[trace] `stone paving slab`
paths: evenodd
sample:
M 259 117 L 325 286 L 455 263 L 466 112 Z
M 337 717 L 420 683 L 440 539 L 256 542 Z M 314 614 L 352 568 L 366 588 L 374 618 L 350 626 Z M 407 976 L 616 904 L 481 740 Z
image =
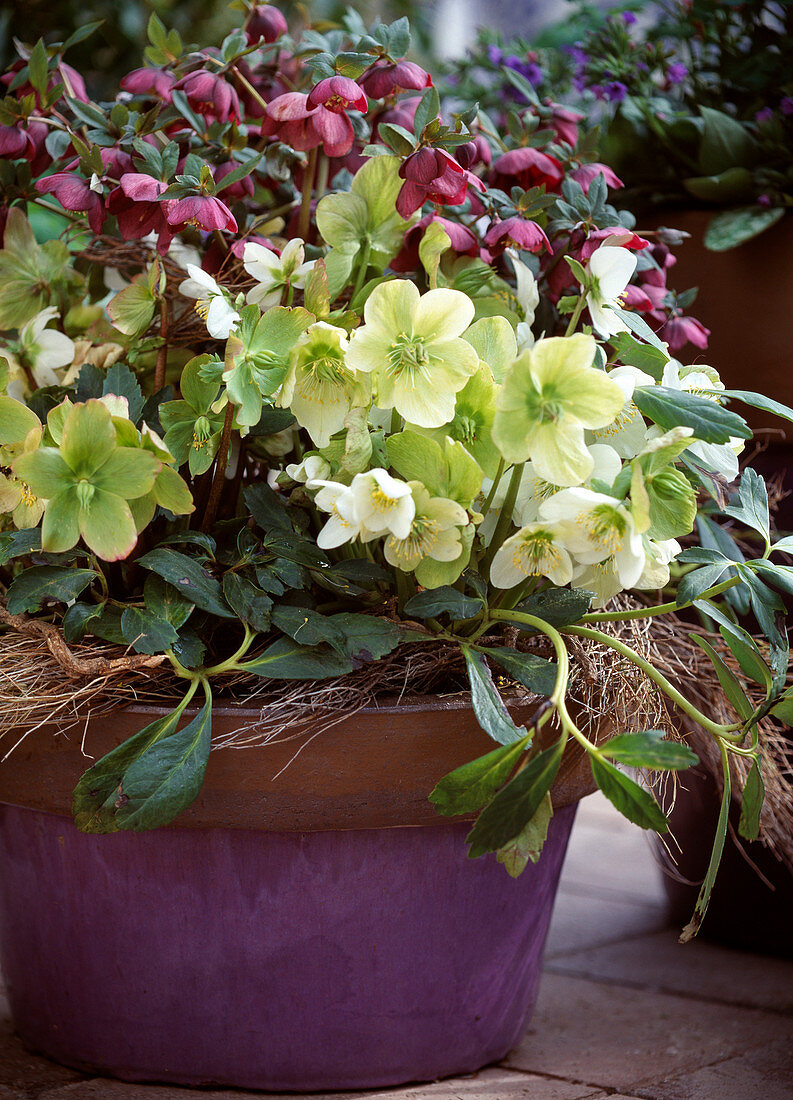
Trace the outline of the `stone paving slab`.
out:
M 583 950 L 552 959 L 545 967 L 550 971 L 642 989 L 685 995 L 721 1003 L 755 1007 L 793 1015 L 793 961 L 740 952 L 715 945 L 699 939 L 685 945 L 678 944 L 676 929 L 667 930 L 589 950 Z
M 628 1093 L 676 1075 L 681 1075 L 745 1053 L 776 1039 L 793 1045 L 793 1019 L 761 1011 L 699 1001 L 689 998 L 601 983 L 547 972 L 541 986 L 538 1007 L 526 1037 L 504 1063 L 511 1068 Z
M 713 1100 L 717 1098 L 741 1100 L 789 1100 L 793 1097 L 793 1047 L 790 1042 L 779 1041 L 758 1048 L 746 1054 L 698 1070 L 693 1073 L 659 1082 L 647 1091 L 640 1091 L 640 1100 Z

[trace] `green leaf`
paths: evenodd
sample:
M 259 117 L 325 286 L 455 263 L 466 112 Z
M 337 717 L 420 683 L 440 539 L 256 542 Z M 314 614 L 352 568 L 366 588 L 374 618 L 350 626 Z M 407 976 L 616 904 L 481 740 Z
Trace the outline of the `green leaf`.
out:
M 137 423 L 143 410 L 145 399 L 135 375 L 126 364 L 116 363 L 106 373 L 103 386 L 103 396 L 111 394 L 126 398 L 128 403 L 129 418 L 133 423 Z
M 461 648 L 465 657 L 471 690 L 471 696 L 474 713 L 480 726 L 499 744 L 508 744 L 520 740 L 526 736 L 525 727 L 518 727 L 511 718 L 493 682 L 490 670 L 482 654 L 463 644 Z
M 222 598 L 220 583 L 196 560 L 169 548 L 158 548 L 148 553 L 138 560 L 138 564 L 160 576 L 171 584 L 188 600 L 199 608 L 221 618 L 233 619 L 237 617 Z
M 758 146 L 751 136 L 747 127 L 723 112 L 707 107 L 700 107 L 700 113 L 704 121 L 699 153 L 699 162 L 701 173 L 708 175 L 714 175 L 736 167 L 751 167 L 755 162 L 758 152 Z
M 435 618 L 444 613 L 448 613 L 452 619 L 462 620 L 472 618 L 483 609 L 483 601 L 478 598 L 466 596 L 451 586 L 442 587 L 424 591 L 410 598 L 404 606 L 404 612 L 408 617 L 425 618 Z
M 621 332 L 611 337 L 609 341 L 615 349 L 620 363 L 626 365 L 634 366 L 648 374 L 658 382 L 662 380 L 664 368 L 669 361 L 669 354 L 655 347 L 641 342 L 627 332 Z
M 532 739 L 530 734 L 520 740 L 500 747 L 487 754 L 456 769 L 442 778 L 428 797 L 440 814 L 453 815 L 473 812 L 484 806 L 508 779 L 516 763 Z
M 754 640 L 749 633 L 739 626 L 735 625 L 728 630 L 725 626 L 720 626 L 720 633 L 745 675 L 755 682 L 768 690 L 772 684 L 772 677 L 771 672 Z
M 293 533 L 293 525 L 288 512 L 281 496 L 274 491 L 264 482 L 260 482 L 246 488 L 243 495 L 249 512 L 258 525 L 264 532 L 277 531 Z
M 172 646 L 177 639 L 177 634 L 172 624 L 147 609 L 128 608 L 122 613 L 121 628 L 125 639 L 137 653 L 150 654 L 163 653 Z
M 751 201 L 755 189 L 754 176 L 749 169 L 742 167 L 734 167 L 716 174 L 686 178 L 682 180 L 683 188 L 695 197 L 704 201 L 722 204 Z
M 46 48 L 42 39 L 38 39 L 31 52 L 28 63 L 28 79 L 30 84 L 39 95 L 44 95 L 47 89 L 48 75 L 48 57 Z
M 201 710 L 180 730 L 171 732 L 146 748 L 125 771 L 120 784 L 114 823 L 119 829 L 140 831 L 168 824 L 193 802 L 200 792 L 210 752 L 212 699 L 208 684 L 204 681 L 205 703 Z
M 104 603 L 92 604 L 76 602 L 68 608 L 63 617 L 62 626 L 65 641 L 70 644 L 80 641 L 89 630 L 92 622 L 101 615 L 105 607 Z
M 553 814 L 553 808 L 550 793 L 546 794 L 533 818 L 529 821 L 519 835 L 500 848 L 496 854 L 497 861 L 503 865 L 511 877 L 516 878 L 522 873 L 529 861 L 537 864 L 547 837 L 548 828 Z
M 750 718 L 754 709 L 741 684 L 708 640 L 697 634 L 688 635 L 709 657 L 713 665 L 720 684 L 729 702 L 744 721 Z
M 0 445 L 7 445 L 23 442 L 30 431 L 42 427 L 39 419 L 34 412 L 21 402 L 7 395 L 0 395 Z
M 131 283 L 116 294 L 108 304 L 106 308 L 112 324 L 119 332 L 131 337 L 137 337 L 147 330 L 154 316 L 156 302 L 156 298 L 142 277 L 138 275 Z
M 347 674 L 352 670 L 352 662 L 328 646 L 303 646 L 287 638 L 279 638 L 259 656 L 238 666 L 242 670 L 265 678 L 280 679 L 325 679 Z
M 770 522 L 768 496 L 764 479 L 748 466 L 742 472 L 739 485 L 739 505 L 728 506 L 723 509 L 724 513 L 737 519 L 762 535 L 767 546 L 770 545 Z
M 96 575 L 93 570 L 68 567 L 46 565 L 33 567 L 19 574 L 12 582 L 8 589 L 6 605 L 10 614 L 38 611 L 46 599 L 63 603 L 70 603 L 92 582 Z
M 692 602 L 717 583 L 724 573 L 728 566 L 727 560 L 711 565 L 707 565 L 688 573 L 681 579 L 676 596 L 676 605 L 679 607 Z
M 40 528 L 30 528 L 14 531 L 8 531 L 0 533 L 0 566 L 15 558 L 25 556 L 41 549 L 41 533 Z
M 789 421 L 793 421 L 793 409 L 762 394 L 749 391 L 729 389 L 720 392 L 720 396 L 736 399 L 750 406 L 780 417 Z
M 714 216 L 708 226 L 704 238 L 705 247 L 713 251 L 727 251 L 755 237 L 779 221 L 785 214 L 785 207 L 775 207 L 765 208 L 755 205 L 720 212 Z
M 632 399 L 642 413 L 666 431 L 682 425 L 693 428 L 696 438 L 709 443 L 727 443 L 731 437 L 750 438 L 751 430 L 743 419 L 715 402 L 688 392 L 661 386 L 636 388 Z
M 329 617 L 324 616 L 312 609 L 299 606 L 279 605 L 272 610 L 272 624 L 302 646 L 314 646 L 324 643 L 331 645 L 337 652 L 344 653 L 344 639 L 342 633 Z
M 669 829 L 667 819 L 653 797 L 645 790 L 611 764 L 590 754 L 590 763 L 594 779 L 599 788 L 623 815 L 629 820 L 645 829 L 653 829 L 661 834 Z
M 400 630 L 396 623 L 382 619 L 377 616 L 343 612 L 331 616 L 330 620 L 334 627 L 341 633 L 342 641 L 341 651 L 351 660 L 354 668 L 381 658 L 394 650 L 400 643 Z
M 441 225 L 437 222 L 432 222 L 426 229 L 419 245 L 419 258 L 427 274 L 430 289 L 436 289 L 438 280 L 438 271 L 441 257 L 451 246 L 451 239 Z
M 593 593 L 584 589 L 567 589 L 552 587 L 536 593 L 519 603 L 514 610 L 536 616 L 554 627 L 561 628 L 572 625 L 580 620 L 583 615 L 587 613 L 594 597 Z M 534 633 L 533 628 L 516 621 L 514 625 L 528 633 Z
M 428 124 L 439 116 L 440 112 L 440 103 L 438 91 L 435 87 L 431 87 L 424 92 L 414 115 L 414 132 L 417 136 L 421 136 L 423 130 Z
M 494 648 L 485 648 L 484 653 L 503 668 L 511 678 L 535 693 L 547 696 L 551 695 L 555 686 L 558 666 L 552 661 L 530 653 L 525 653 L 505 646 Z
M 271 598 L 249 580 L 235 573 L 229 572 L 224 575 L 222 584 L 223 594 L 228 604 L 241 621 L 249 624 L 255 631 L 264 632 L 268 630 L 270 625 L 270 614 L 273 604 Z
M 685 769 L 698 763 L 700 759 L 685 745 L 678 742 L 665 740 L 664 730 L 647 730 L 639 732 L 618 735 L 599 745 L 601 752 L 608 757 L 630 767 L 660 770 L 676 770 Z
M 632 332 L 646 342 L 657 352 L 665 356 L 668 362 L 669 357 L 667 349 L 660 339 L 653 331 L 640 314 L 614 306 L 610 307 Z
M 738 829 L 741 836 L 749 840 L 756 840 L 759 834 L 760 816 L 765 796 L 765 789 L 757 758 L 755 758 L 748 773 L 742 794 L 741 812 Z
M 563 735 L 556 743 L 536 756 L 499 792 L 482 812 L 466 839 L 469 846 L 469 858 L 475 858 L 489 851 L 497 851 L 518 836 L 532 819 L 549 791 L 559 769 L 567 737 Z

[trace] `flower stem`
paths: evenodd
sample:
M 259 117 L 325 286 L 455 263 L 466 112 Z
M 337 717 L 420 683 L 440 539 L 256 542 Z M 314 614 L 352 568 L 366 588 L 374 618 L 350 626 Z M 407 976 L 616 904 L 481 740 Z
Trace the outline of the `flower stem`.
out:
M 491 540 L 482 562 L 482 573 L 487 572 L 497 551 L 503 542 L 509 529 L 512 525 L 512 516 L 524 467 L 522 462 L 513 467 L 512 473 L 500 514 Z
M 366 272 L 368 269 L 371 250 L 371 245 L 369 239 L 367 238 L 361 251 L 360 262 L 356 278 L 351 297 L 351 301 L 354 300 L 364 284 Z
M 164 296 L 160 304 L 160 332 L 161 344 L 157 352 L 154 380 L 154 390 L 155 394 L 159 393 L 165 385 L 168 350 L 168 342 L 170 323 L 170 304 Z
M 481 513 L 483 520 L 488 513 L 505 469 L 505 460 L 500 456 L 498 467 L 490 489 L 484 503 Z
M 677 604 L 673 601 L 644 608 L 639 608 L 623 611 L 585 614 L 578 622 L 583 623 L 594 623 L 610 621 L 620 621 L 650 617 L 681 610 L 692 605 L 693 601 Z M 736 576 L 720 583 L 702 592 L 696 599 L 701 600 L 708 599 L 720 593 L 741 583 L 741 578 Z
M 726 725 L 714 722 L 704 714 L 688 700 L 650 663 L 621 641 L 600 631 L 580 626 L 564 627 L 564 632 L 575 636 L 588 638 L 615 650 L 643 671 L 670 699 L 674 704 L 714 737 L 739 744 L 744 738 L 742 723 Z M 513 619 L 520 618 L 513 613 Z
M 312 193 L 318 153 L 318 147 L 309 151 L 307 165 L 304 173 L 301 202 L 298 220 L 297 236 L 305 241 L 309 232 Z
M 586 297 L 583 292 L 579 297 L 578 301 L 572 314 L 565 333 L 565 337 L 571 336 L 575 331 L 583 310 L 586 303 Z
M 216 465 L 209 496 L 201 528 L 203 532 L 209 531 L 214 523 L 220 503 L 227 464 L 234 414 L 234 407 L 230 401 L 226 407 L 226 411 L 220 444 L 218 449 Z

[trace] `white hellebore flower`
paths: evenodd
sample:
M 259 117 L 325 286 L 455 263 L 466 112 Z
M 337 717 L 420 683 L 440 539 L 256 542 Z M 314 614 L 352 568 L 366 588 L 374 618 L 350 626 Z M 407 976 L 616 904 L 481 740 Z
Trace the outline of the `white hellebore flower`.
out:
M 390 534 L 384 544 L 384 556 L 389 563 L 404 572 L 409 572 L 418 568 L 417 577 L 422 584 L 421 564 L 426 558 L 440 562 L 452 562 L 458 559 L 462 551 L 460 528 L 468 522 L 468 516 L 464 508 L 457 502 L 447 498 L 432 497 L 427 489 L 419 482 L 409 482 L 415 513 L 405 535 Z
M 624 247 L 605 244 L 594 252 L 589 261 L 588 270 L 592 280 L 592 285 L 586 296 L 586 300 L 593 326 L 600 336 L 606 338 L 622 331 L 627 331 L 628 327 L 609 306 L 620 306 L 620 297 L 624 292 L 637 266 L 636 256 Z
M 189 277 L 180 284 L 179 290 L 184 296 L 196 299 L 195 310 L 205 322 L 210 336 L 216 339 L 227 339 L 240 320 L 240 315 L 231 305 L 224 290 L 210 275 L 194 264 L 188 263 L 187 270 Z
M 494 586 L 503 589 L 511 588 L 530 577 L 545 576 L 558 586 L 563 586 L 571 580 L 573 572 L 572 560 L 564 544 L 564 533 L 560 525 L 538 522 L 525 525 L 517 533 L 506 540 L 494 555 L 490 570 L 490 579 Z
M 716 371 L 712 368 L 704 365 L 695 367 L 682 367 L 680 363 L 673 359 L 665 365 L 662 381 L 663 386 L 679 391 L 683 391 L 718 402 L 718 396 L 709 391 L 721 392 L 725 388 Z M 722 475 L 729 483 L 737 478 L 739 471 L 738 456 L 744 448 L 745 441 L 738 437 L 732 437 L 727 444 L 707 443 L 699 440 L 692 443 L 688 450 L 705 467 Z
M 60 380 L 55 371 L 72 363 L 75 353 L 75 343 L 66 335 L 54 329 L 46 328 L 50 321 L 59 315 L 58 308 L 51 306 L 43 310 L 25 324 L 20 331 L 20 356 L 31 372 L 35 381 L 39 387 L 58 385 Z
M 286 474 L 294 481 L 301 484 L 327 479 L 331 469 L 330 464 L 320 455 L 314 454 L 306 457 L 298 464 L 288 464 L 285 469 Z
M 410 485 L 393 477 L 384 469 L 377 468 L 355 475 L 350 488 L 355 504 L 355 516 L 364 529 L 363 541 L 369 541 L 379 535 L 390 534 L 399 539 L 408 538 L 416 511 L 416 507 Z
M 330 517 L 317 536 L 317 545 L 322 549 L 335 548 L 358 537 L 361 533 L 361 525 L 356 517 L 354 500 L 351 487 L 337 482 L 316 479 L 306 483 L 309 489 L 320 488 L 314 499 L 315 505 L 323 511 L 330 513 Z
M 642 387 L 655 385 L 655 380 L 648 374 L 632 366 L 620 366 L 610 371 L 607 376 L 618 385 L 625 395 L 625 404 L 612 422 L 604 427 L 592 432 L 592 437 L 611 446 L 622 458 L 632 459 L 643 450 L 646 442 L 647 425 L 632 398 L 635 389 Z
M 257 304 L 264 312 L 280 303 L 284 287 L 292 287 L 303 288 L 314 266 L 315 261 L 304 262 L 305 253 L 303 240 L 295 237 L 286 244 L 280 256 L 274 251 L 256 242 L 246 242 L 243 253 L 243 265 L 246 271 L 259 284 L 247 293 L 246 299 L 249 304 Z
M 617 498 L 585 488 L 567 488 L 542 503 L 539 510 L 540 520 L 558 523 L 563 530 L 565 544 L 581 565 L 591 565 L 613 558 L 614 567 L 622 589 L 634 588 L 645 566 L 645 553 L 641 536 L 636 530 L 631 514 Z
M 539 303 L 539 292 L 537 280 L 531 270 L 519 260 L 513 251 L 507 250 L 506 254 L 510 259 L 516 278 L 516 298 L 523 319 L 519 322 L 516 329 L 517 347 L 518 353 L 534 346 L 535 340 L 531 327 L 533 323 L 536 309 Z
M 674 539 L 660 541 L 644 536 L 644 544 L 647 556 L 644 570 L 634 587 L 640 590 L 647 590 L 662 589 L 668 584 L 670 577 L 669 565 L 681 551 L 681 545 Z

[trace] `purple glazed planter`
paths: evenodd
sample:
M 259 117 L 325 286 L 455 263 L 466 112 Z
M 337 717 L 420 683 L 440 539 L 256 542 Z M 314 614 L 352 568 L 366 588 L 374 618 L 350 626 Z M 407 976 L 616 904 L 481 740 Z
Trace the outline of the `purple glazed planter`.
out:
M 10 805 L 0 805 L 0 943 L 15 1023 L 24 1043 L 63 1063 L 128 1079 L 301 1091 L 376 1087 L 470 1072 L 505 1055 L 517 1042 L 533 1008 L 551 909 L 576 808 L 572 804 L 556 811 L 541 860 L 514 881 L 492 857 L 473 861 L 466 858 L 466 823 L 328 832 L 259 832 L 247 829 L 170 828 L 147 834 L 81 835 L 67 818 Z

